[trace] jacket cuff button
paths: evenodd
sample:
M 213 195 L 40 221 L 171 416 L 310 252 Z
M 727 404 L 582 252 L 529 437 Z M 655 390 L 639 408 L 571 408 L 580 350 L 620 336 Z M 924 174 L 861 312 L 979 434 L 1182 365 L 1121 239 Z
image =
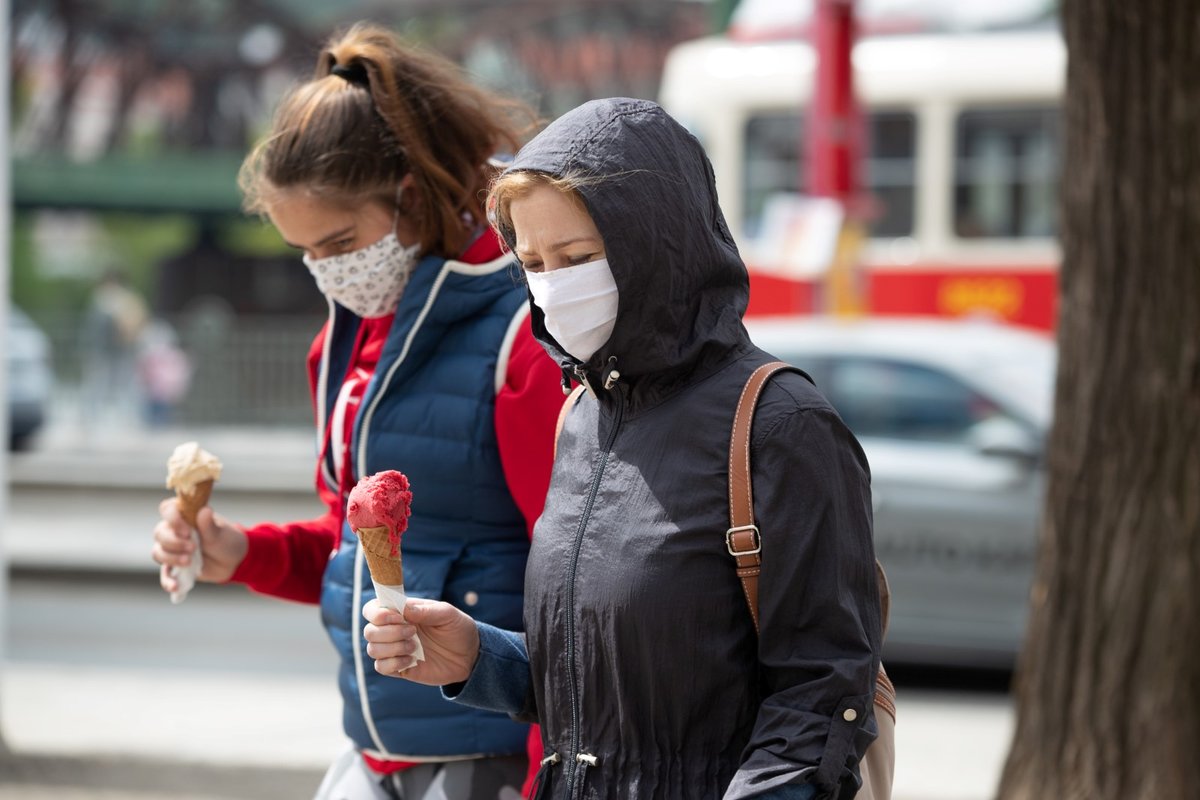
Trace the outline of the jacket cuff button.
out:
M 853 708 L 847 708 L 843 713 L 843 719 L 847 722 L 854 722 L 857 718 L 858 715 L 856 710 Z
M 468 591 L 464 597 L 465 605 L 473 607 L 479 602 L 479 595 L 473 591 Z

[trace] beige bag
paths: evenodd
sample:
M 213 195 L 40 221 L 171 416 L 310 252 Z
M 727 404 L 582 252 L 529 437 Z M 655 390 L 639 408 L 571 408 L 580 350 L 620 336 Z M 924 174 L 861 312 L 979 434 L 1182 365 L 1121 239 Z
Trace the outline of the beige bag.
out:
M 778 371 L 796 368 L 779 361 L 763 365 L 751 375 L 738 402 L 731 438 L 729 485 L 730 507 L 730 527 L 726 533 L 727 550 L 735 557 L 737 573 L 742 583 L 756 631 L 758 627 L 758 577 L 761 570 L 761 541 L 758 528 L 754 523 L 750 460 L 750 434 L 753 416 L 761 392 L 767 381 Z M 856 797 L 862 800 L 890 800 L 893 780 L 895 759 L 895 690 L 881 663 L 879 668 L 874 705 L 878 735 L 868 748 L 859 765 L 863 784 Z M 881 605 L 881 617 L 884 634 L 886 630 L 890 601 L 890 593 L 884 571 L 877 560 L 876 567 Z

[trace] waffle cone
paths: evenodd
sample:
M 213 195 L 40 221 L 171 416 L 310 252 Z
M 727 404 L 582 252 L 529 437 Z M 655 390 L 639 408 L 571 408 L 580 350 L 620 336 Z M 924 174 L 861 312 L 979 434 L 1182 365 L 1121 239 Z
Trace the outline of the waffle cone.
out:
M 403 586 L 403 571 L 401 557 L 392 555 L 388 526 L 355 529 L 361 542 L 371 576 L 377 584 L 385 586 Z
M 180 514 L 194 529 L 197 525 L 197 516 L 199 511 L 208 504 L 213 489 L 214 481 L 210 479 L 199 482 L 189 493 L 178 489 L 176 493 L 177 504 Z

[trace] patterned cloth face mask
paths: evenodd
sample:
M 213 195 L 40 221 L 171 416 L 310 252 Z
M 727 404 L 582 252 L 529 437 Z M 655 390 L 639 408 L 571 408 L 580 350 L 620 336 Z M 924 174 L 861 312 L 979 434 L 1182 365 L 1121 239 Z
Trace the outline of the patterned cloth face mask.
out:
M 320 291 L 330 300 L 336 302 L 362 318 L 375 318 L 384 316 L 394 311 L 419 258 L 420 242 L 406 247 L 400 243 L 394 231 L 399 212 L 398 207 L 391 231 L 372 245 L 347 253 L 316 259 L 304 254 L 302 260 L 314 278 Z

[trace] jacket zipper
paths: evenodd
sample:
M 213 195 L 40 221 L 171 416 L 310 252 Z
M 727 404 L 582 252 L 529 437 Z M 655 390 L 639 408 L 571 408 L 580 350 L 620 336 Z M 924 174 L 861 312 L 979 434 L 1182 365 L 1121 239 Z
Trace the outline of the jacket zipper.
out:
M 593 765 L 597 762 L 594 756 L 580 753 L 581 740 L 580 723 L 581 711 L 577 680 L 575 645 L 575 586 L 579 556 L 581 550 L 583 535 L 597 496 L 600 482 L 622 421 L 624 408 L 623 386 L 612 393 L 616 400 L 612 426 L 606 439 L 593 475 L 583 510 L 576 531 L 572 552 L 567 591 L 567 659 L 571 717 L 571 731 L 570 758 L 566 761 L 567 773 L 567 796 L 573 797 L 576 777 L 582 779 L 583 765 Z
M 377 382 L 378 386 L 369 404 L 360 406 L 359 413 L 362 417 L 358 422 L 359 433 L 357 441 L 350 444 L 356 446 L 355 474 L 362 476 L 366 474 L 368 433 L 376 409 L 397 371 L 406 359 L 415 337 L 431 310 L 447 277 L 447 269 L 444 264 L 432 285 L 423 306 L 406 335 L 401 351 L 384 375 L 376 375 L 371 382 Z M 362 604 L 362 575 L 364 560 L 360 543 L 358 543 L 355 556 L 354 585 L 352 592 L 351 621 L 352 642 L 355 668 L 355 678 L 358 685 L 360 708 L 369 733 L 379 752 L 386 758 L 394 757 L 385 745 L 374 723 L 373 713 L 366 685 L 365 667 L 359 639 L 361 635 L 357 622 Z M 363 392 L 363 401 L 367 401 L 367 392 Z
M 339 484 L 334 473 L 329 467 L 325 454 L 321 452 L 328 422 L 327 395 L 333 334 L 337 319 L 336 308 L 333 301 L 326 299 L 329 310 L 329 321 L 322 347 L 322 351 L 318 374 L 317 388 L 314 399 L 317 415 L 316 438 L 315 443 L 320 461 L 320 470 L 326 485 L 337 491 Z

